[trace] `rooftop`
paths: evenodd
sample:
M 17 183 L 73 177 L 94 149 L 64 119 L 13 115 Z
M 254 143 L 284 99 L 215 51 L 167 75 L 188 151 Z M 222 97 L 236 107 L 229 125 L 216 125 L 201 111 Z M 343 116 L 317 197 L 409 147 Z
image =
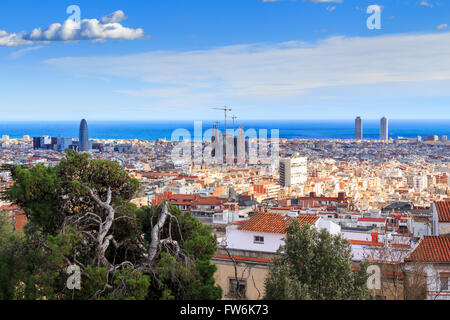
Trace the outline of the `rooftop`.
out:
M 437 201 L 435 202 L 438 218 L 439 222 L 450 222 L 450 200 L 445 200 L 447 201 Z
M 420 262 L 445 262 L 450 263 L 450 237 L 436 236 L 424 236 L 419 243 L 405 260 L 407 262 L 413 261 Z
M 286 233 L 286 229 L 294 219 L 297 219 L 301 225 L 307 224 L 312 225 L 320 218 L 318 216 L 310 215 L 299 215 L 295 218 L 284 216 L 279 214 L 273 213 L 260 212 L 256 214 L 250 219 L 244 222 L 239 229 L 245 231 L 253 231 L 269 233 L 275 233 L 284 234 Z

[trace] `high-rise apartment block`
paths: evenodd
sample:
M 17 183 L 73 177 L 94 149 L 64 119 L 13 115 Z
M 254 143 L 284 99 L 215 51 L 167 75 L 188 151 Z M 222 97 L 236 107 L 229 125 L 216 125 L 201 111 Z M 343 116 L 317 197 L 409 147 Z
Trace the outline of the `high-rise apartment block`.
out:
M 383 117 L 380 122 L 380 140 L 383 141 L 387 141 L 389 138 L 388 119 L 385 117 Z
M 358 140 L 362 140 L 363 134 L 362 121 L 361 117 L 357 117 L 355 121 L 355 139 Z
M 293 156 L 289 158 L 280 159 L 279 174 L 280 172 L 280 186 L 287 187 L 298 186 L 306 182 L 308 177 L 307 166 L 307 157 L 300 157 L 298 153 Z

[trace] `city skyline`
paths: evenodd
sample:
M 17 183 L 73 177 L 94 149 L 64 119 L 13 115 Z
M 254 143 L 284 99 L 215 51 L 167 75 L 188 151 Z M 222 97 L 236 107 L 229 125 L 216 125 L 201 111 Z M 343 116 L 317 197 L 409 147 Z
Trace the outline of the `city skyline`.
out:
M 141 1 L 105 0 L 2 0 L 0 8 L 0 180 L 0 300 L 131 301 L 170 301 L 162 310 L 168 318 L 211 318 L 259 316 L 272 318 L 288 308 L 272 305 L 272 301 L 291 301 L 295 311 L 299 301 L 450 300 L 450 36 L 450 1 L 432 0 L 152 0 Z
M 67 19 L 72 16 L 65 11 L 74 3 L 45 1 L 35 8 L 30 1 L 3 1 L 0 5 L 0 56 L 2 105 L 9 111 L 2 118 L 7 121 L 88 118 L 92 120 L 166 120 L 174 117 L 180 120 L 216 120 L 220 115 L 210 107 L 228 104 L 240 119 L 276 120 L 289 119 L 352 119 L 356 113 L 364 118 L 378 118 L 380 113 L 389 114 L 387 118 L 424 119 L 448 118 L 450 71 L 446 62 L 450 53 L 447 10 L 449 3 L 406 1 L 401 3 L 377 2 L 383 9 L 381 30 L 369 30 L 366 25 L 368 2 L 345 1 L 320 3 L 316 1 L 219 1 L 206 5 L 201 1 L 171 1 L 163 2 L 125 3 L 116 0 L 101 4 L 90 1 L 78 1 L 82 25 L 79 33 Z M 62 24 L 53 31 L 46 28 L 55 23 Z M 108 31 L 107 24 L 114 24 L 113 30 Z M 96 30 L 91 35 L 87 30 Z
M 382 140 L 382 121 L 385 117 L 380 120 L 358 118 L 354 120 L 279 120 L 272 121 L 244 120 L 238 121 L 238 127 L 235 132 L 239 133 L 240 127 L 255 131 L 261 135 L 267 130 L 270 136 L 272 130 L 277 130 L 280 138 L 285 139 L 317 139 L 370 140 Z M 190 121 L 186 120 L 158 121 L 143 121 L 92 121 L 94 135 L 87 140 L 104 139 L 130 139 L 145 140 L 168 139 L 179 130 L 187 130 L 191 135 L 195 135 L 196 125 L 205 135 L 205 139 L 209 139 L 209 130 L 219 130 L 223 133 L 223 128 L 220 121 Z M 6 137 L 19 138 L 23 136 L 37 136 L 41 137 L 50 136 L 57 138 L 71 137 L 79 141 L 84 140 L 87 132 L 87 121 L 83 118 L 80 123 L 76 121 L 21 122 L 0 122 L 0 136 Z M 392 139 L 416 138 L 420 140 L 424 137 L 438 136 L 440 138 L 450 135 L 450 120 L 422 120 L 388 119 L 390 123 L 387 136 Z M 232 131 L 232 125 L 227 125 L 228 132 Z M 78 126 L 77 134 L 75 135 L 76 126 Z

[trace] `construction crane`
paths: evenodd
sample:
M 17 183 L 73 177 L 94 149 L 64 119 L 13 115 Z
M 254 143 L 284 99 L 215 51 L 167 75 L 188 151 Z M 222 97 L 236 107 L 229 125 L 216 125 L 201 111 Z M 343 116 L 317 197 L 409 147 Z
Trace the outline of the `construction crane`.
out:
M 223 106 L 225 107 L 215 108 L 211 108 L 211 109 L 224 111 L 224 135 L 226 135 L 227 125 L 226 127 L 227 116 L 227 112 L 230 111 L 231 113 L 232 109 L 228 108 L 226 107 L 228 106 Z

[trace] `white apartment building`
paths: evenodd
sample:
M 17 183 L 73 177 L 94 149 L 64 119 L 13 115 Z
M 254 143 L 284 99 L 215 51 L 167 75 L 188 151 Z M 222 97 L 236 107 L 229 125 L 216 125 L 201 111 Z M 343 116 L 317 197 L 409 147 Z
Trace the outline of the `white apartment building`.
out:
M 253 216 L 250 220 L 244 221 L 239 224 L 228 227 L 226 232 L 226 236 L 222 241 L 222 245 L 226 245 L 227 249 L 240 250 L 269 253 L 274 253 L 284 244 L 284 240 L 286 233 L 286 229 L 294 219 L 298 219 L 301 225 L 306 224 L 314 226 L 320 230 L 325 229 L 332 234 L 337 235 L 341 233 L 340 226 L 330 221 L 323 220 L 321 217 L 312 215 L 299 215 L 295 213 L 284 215 L 276 213 L 272 213 L 260 212 Z
M 417 175 L 408 175 L 407 178 L 407 185 L 412 188 L 413 188 L 418 191 L 422 191 L 428 188 L 428 180 L 427 176 Z
M 280 173 L 280 186 L 286 187 L 299 186 L 307 181 L 308 176 L 307 167 L 307 157 L 300 157 L 298 153 L 293 156 L 294 157 L 288 158 L 280 159 L 280 165 L 279 169 Z

